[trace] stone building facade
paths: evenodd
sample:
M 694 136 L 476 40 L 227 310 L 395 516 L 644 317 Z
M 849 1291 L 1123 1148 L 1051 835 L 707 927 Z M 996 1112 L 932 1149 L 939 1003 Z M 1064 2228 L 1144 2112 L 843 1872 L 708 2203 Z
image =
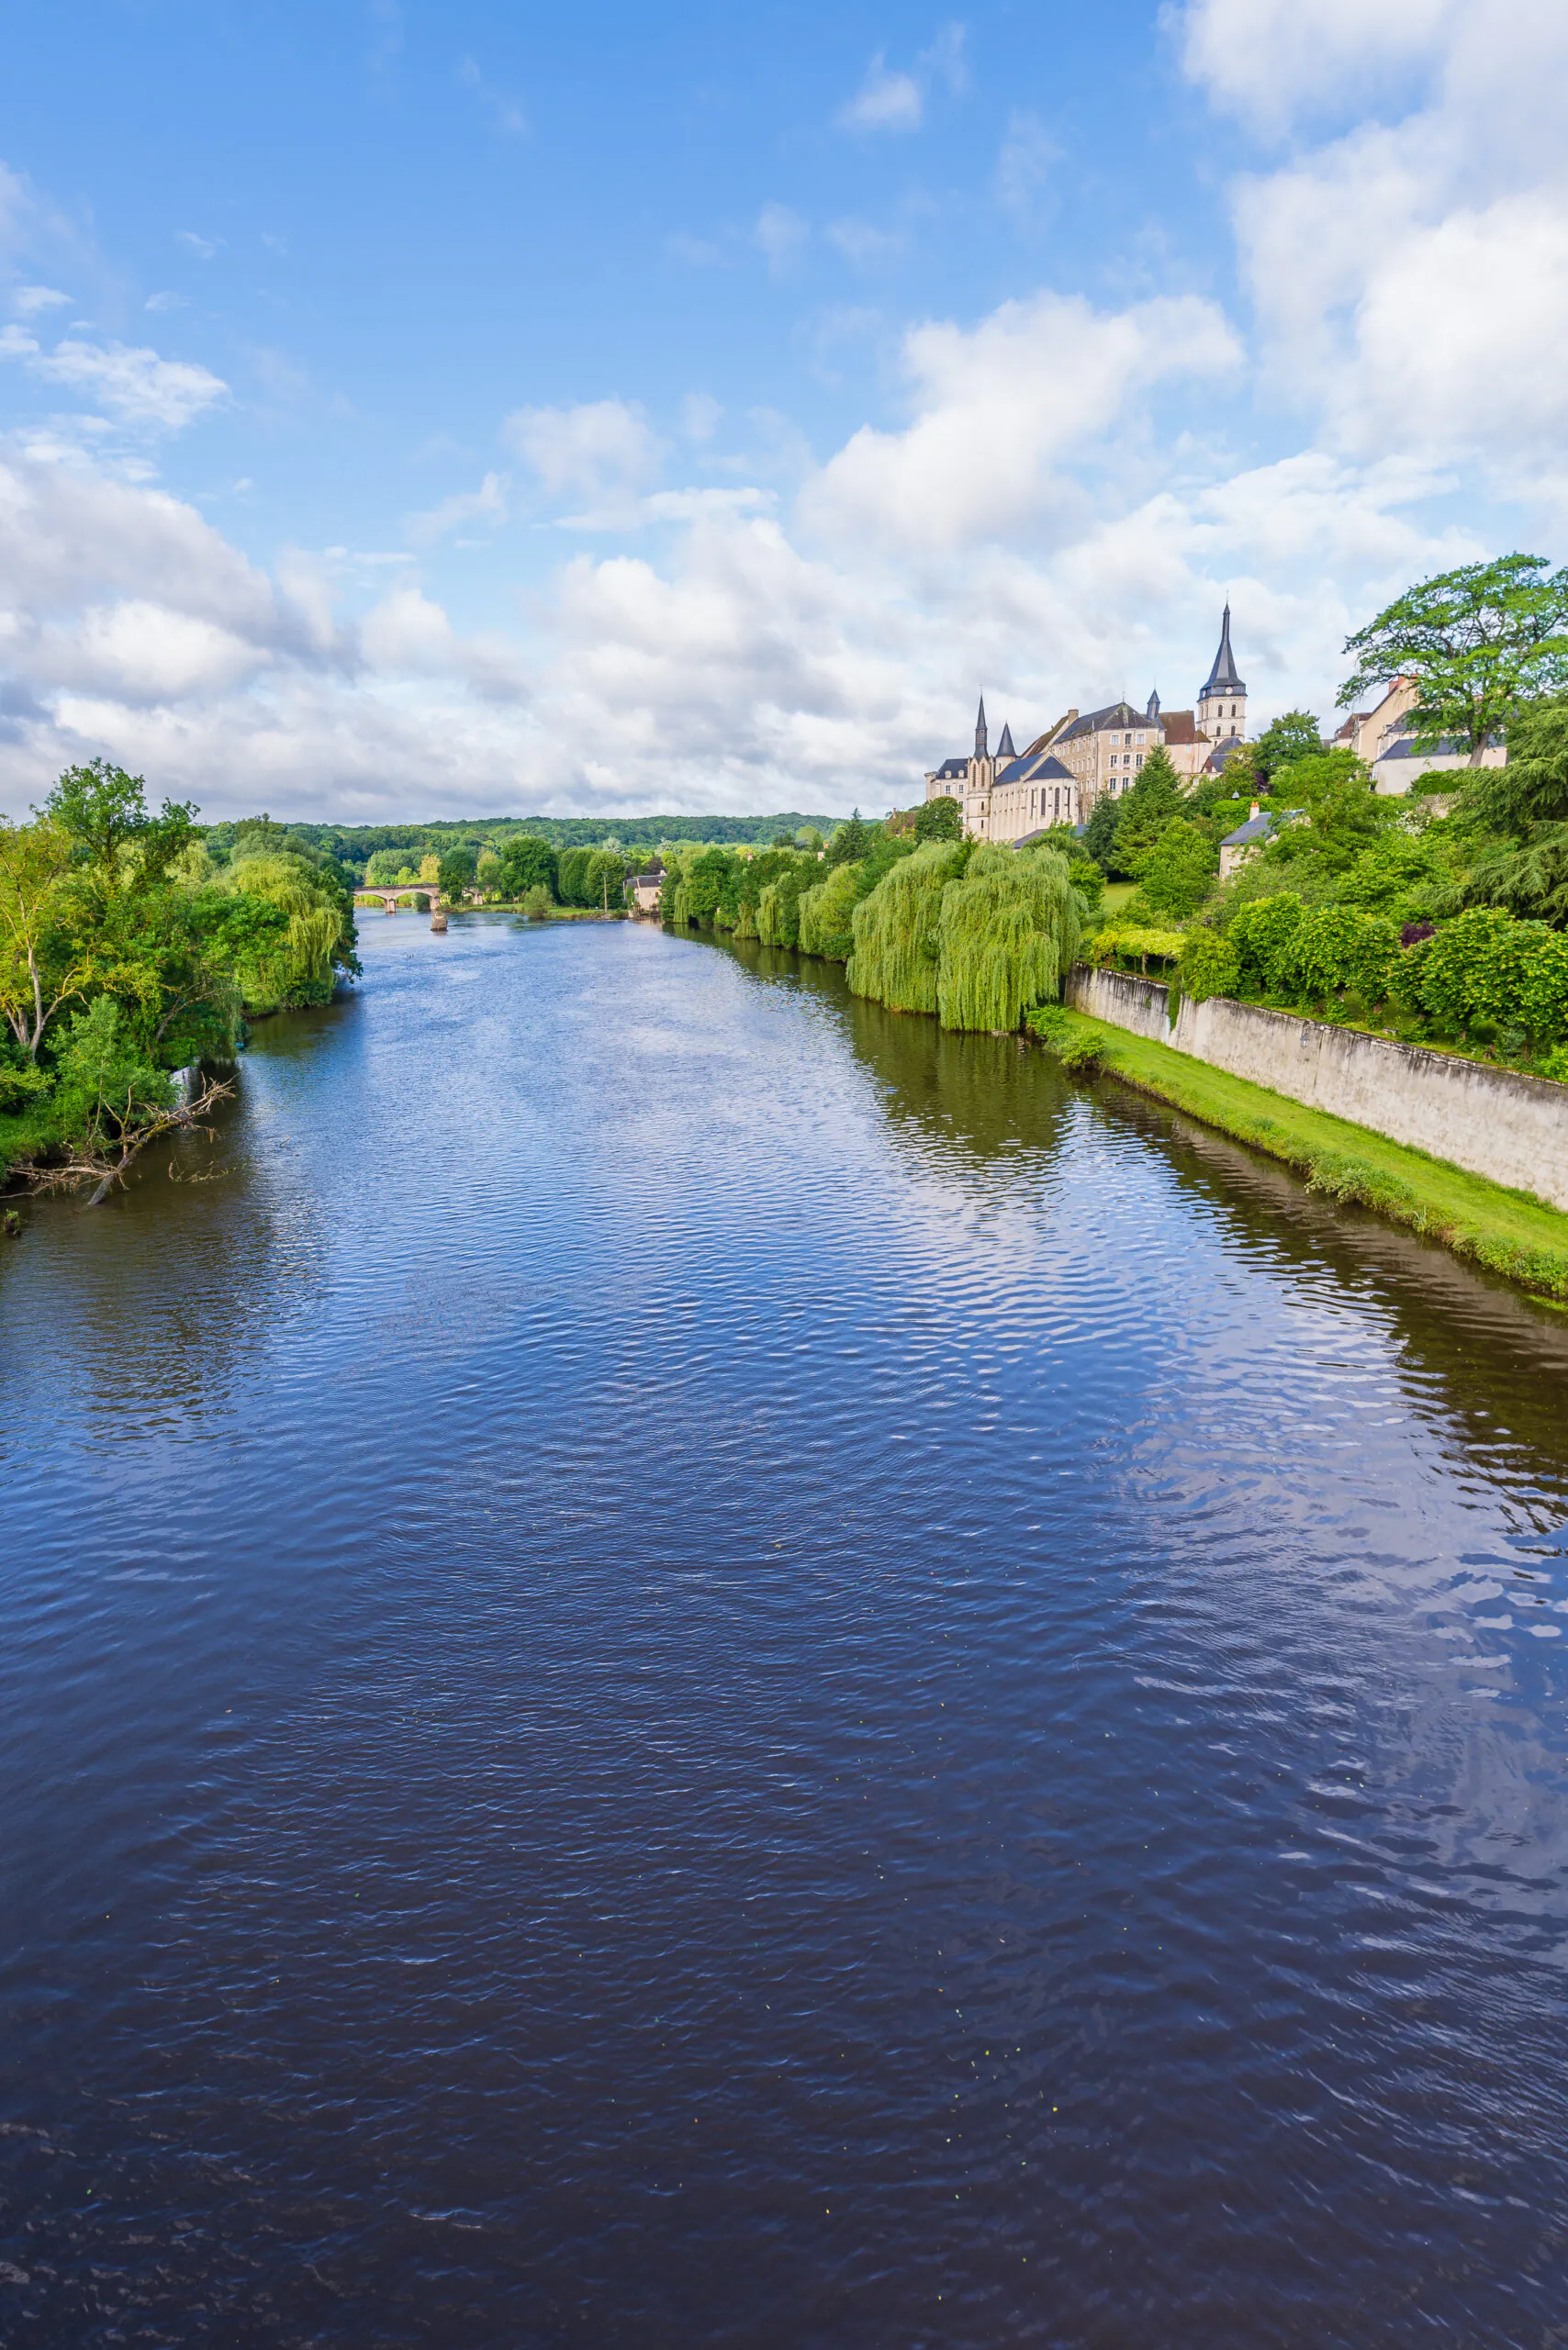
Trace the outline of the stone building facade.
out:
M 1073 708 L 1017 755 L 1005 725 L 995 754 L 991 754 L 983 699 L 980 702 L 973 755 L 950 758 L 925 775 L 925 798 L 949 796 L 961 803 L 965 836 L 1014 843 L 1059 823 L 1085 823 L 1100 798 L 1125 794 L 1155 748 L 1164 748 L 1179 776 L 1189 783 L 1221 767 L 1244 738 L 1247 690 L 1236 668 L 1230 640 L 1230 612 L 1226 605 L 1218 650 L 1194 711 L 1163 713 L 1156 692 L 1141 713 L 1124 699 L 1085 714 Z

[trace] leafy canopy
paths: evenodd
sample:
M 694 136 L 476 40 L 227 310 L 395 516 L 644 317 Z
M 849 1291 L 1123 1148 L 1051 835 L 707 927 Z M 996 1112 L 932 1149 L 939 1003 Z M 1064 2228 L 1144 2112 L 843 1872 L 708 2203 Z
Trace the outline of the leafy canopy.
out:
M 1407 721 L 1417 749 L 1428 752 L 1445 738 L 1461 744 L 1474 766 L 1491 737 L 1509 728 L 1527 700 L 1568 683 L 1568 569 L 1550 576 L 1543 557 L 1516 554 L 1438 575 L 1412 588 L 1345 643 L 1357 666 L 1337 697 L 1343 708 L 1403 674 L 1414 679 L 1418 696 Z

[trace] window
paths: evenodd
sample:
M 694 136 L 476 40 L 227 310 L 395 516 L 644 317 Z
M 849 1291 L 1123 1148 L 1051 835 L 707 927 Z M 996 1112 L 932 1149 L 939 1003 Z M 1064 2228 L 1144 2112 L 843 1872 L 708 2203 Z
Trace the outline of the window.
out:
M 1144 760 L 1143 755 L 1140 754 L 1137 757 L 1136 762 L 1137 768 L 1141 769 Z

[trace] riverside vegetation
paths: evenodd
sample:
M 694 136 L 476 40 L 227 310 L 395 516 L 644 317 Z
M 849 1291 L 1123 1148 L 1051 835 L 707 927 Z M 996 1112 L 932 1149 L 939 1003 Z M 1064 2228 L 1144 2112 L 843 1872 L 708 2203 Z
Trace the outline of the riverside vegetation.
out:
M 100 759 L 65 772 L 30 823 L 0 819 L 0 1002 L 6 1026 L 0 1043 L 0 1174 L 39 1189 L 90 1185 L 90 1204 L 102 1200 L 153 1136 L 198 1125 L 230 1089 L 210 1068 L 233 1060 L 248 1017 L 329 1000 L 339 979 L 359 973 L 351 896 L 331 859 L 267 817 L 201 831 L 193 807 L 169 802 L 151 814 L 142 780 Z

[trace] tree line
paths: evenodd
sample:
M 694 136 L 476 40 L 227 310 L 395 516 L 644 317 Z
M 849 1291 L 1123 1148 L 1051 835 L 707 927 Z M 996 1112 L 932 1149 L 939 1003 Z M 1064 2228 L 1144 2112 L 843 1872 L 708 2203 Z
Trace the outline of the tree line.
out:
M 193 806 L 168 801 L 150 811 L 143 780 L 102 759 L 66 771 L 28 822 L 0 822 L 0 1176 L 20 1173 L 36 1186 L 89 1182 L 100 1199 L 153 1135 L 198 1121 L 229 1088 L 211 1075 L 182 1086 L 175 1073 L 233 1059 L 248 1016 L 328 1001 L 339 979 L 359 973 L 352 899 L 334 860 L 266 816 L 202 833 Z

